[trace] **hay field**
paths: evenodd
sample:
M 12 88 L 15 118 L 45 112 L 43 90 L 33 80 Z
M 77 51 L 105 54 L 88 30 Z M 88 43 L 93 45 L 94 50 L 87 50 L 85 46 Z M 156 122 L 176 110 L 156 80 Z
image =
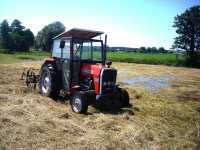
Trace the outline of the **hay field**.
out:
M 7 149 L 24 149 L 28 150 L 33 149 L 97 149 L 101 150 L 122 149 L 161 149 L 200 149 L 200 69 L 191 69 L 180 67 L 171 67 L 156 65 L 130 64 L 126 63 L 114 63 L 113 66 L 118 69 L 118 82 L 129 91 L 132 107 L 123 109 L 117 112 L 103 112 L 90 107 L 87 115 L 81 115 L 73 113 L 67 101 L 55 101 L 49 98 L 43 97 L 39 95 L 38 91 L 32 91 L 26 88 L 25 84 L 19 79 L 23 69 L 29 67 L 40 68 L 42 61 L 25 61 L 21 63 L 5 64 L 0 64 L 0 150 Z M 166 75 L 176 77 L 169 81 L 170 86 L 154 90 L 145 87 L 144 84 L 132 85 L 123 82 L 134 77 L 145 76 L 157 77 Z

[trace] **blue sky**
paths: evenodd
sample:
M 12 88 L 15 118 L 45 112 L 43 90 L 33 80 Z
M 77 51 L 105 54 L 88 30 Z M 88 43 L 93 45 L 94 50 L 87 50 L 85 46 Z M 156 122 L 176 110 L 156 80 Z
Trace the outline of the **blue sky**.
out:
M 11 23 L 15 19 L 19 19 L 26 27 L 31 29 L 36 36 L 39 30 L 41 30 L 43 26 L 55 21 L 61 21 L 66 26 L 66 30 L 75 27 L 97 30 L 104 31 L 108 34 L 108 44 L 111 46 L 122 46 L 139 47 L 143 46 L 150 47 L 161 47 L 170 48 L 173 42 L 173 38 L 176 36 L 175 29 L 172 27 L 174 16 L 181 13 L 186 9 L 194 5 L 200 5 L 200 0 L 0 0 L 0 21 L 7 19 Z

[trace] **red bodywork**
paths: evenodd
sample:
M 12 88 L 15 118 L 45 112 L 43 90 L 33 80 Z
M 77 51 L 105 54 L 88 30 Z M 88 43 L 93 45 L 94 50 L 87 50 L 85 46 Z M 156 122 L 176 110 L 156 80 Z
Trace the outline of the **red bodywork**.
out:
M 107 65 L 99 64 L 90 64 L 84 63 L 81 68 L 81 77 L 86 78 L 90 77 L 91 78 L 92 78 L 94 82 L 94 87 L 96 95 L 97 94 L 99 94 L 100 90 L 100 76 L 102 68 L 106 68 L 105 67 L 107 68 Z M 45 59 L 44 64 L 52 63 L 56 63 L 55 62 L 56 59 L 51 57 L 52 58 L 49 58 Z M 77 87 L 73 87 L 73 88 L 78 89 L 78 87 L 76 88 Z M 72 89 L 70 90 L 73 91 Z
M 81 77 L 89 77 L 93 78 L 95 91 L 96 94 L 99 94 L 100 88 L 100 76 L 102 68 L 106 67 L 104 66 L 106 65 L 98 64 L 83 64 L 81 70 Z

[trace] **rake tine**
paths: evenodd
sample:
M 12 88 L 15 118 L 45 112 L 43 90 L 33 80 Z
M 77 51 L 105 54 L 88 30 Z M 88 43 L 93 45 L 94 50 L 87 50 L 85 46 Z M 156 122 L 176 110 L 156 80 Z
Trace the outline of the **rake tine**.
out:
M 24 76 L 26 75 L 25 72 L 26 69 L 24 68 L 23 72 L 22 72 L 20 80 L 24 80 Z
M 38 82 L 39 76 L 40 75 L 35 72 L 39 69 L 29 68 L 27 69 L 25 68 L 22 73 L 21 76 L 20 80 L 25 80 L 26 85 L 29 89 L 30 88 L 36 89 L 36 86 Z

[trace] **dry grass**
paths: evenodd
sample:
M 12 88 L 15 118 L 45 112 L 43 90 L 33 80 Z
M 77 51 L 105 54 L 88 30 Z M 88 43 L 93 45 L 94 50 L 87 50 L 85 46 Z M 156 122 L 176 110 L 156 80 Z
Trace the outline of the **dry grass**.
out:
M 74 114 L 67 102 L 56 101 L 40 96 L 37 91 L 34 92 L 26 88 L 24 84 L 19 79 L 24 68 L 29 67 L 39 68 L 42 62 L 26 62 L 24 63 L 0 65 L 0 149 L 77 149 L 153 149 L 200 149 L 200 143 L 200 70 L 196 69 L 181 68 L 162 66 L 129 64 L 125 63 L 117 63 L 113 66 L 120 70 L 118 80 L 120 82 L 126 79 L 142 75 L 151 75 L 153 76 L 170 75 L 178 77 L 181 80 L 171 81 L 173 86 L 169 88 L 162 89 L 153 93 L 141 86 L 134 87 L 126 85 L 122 85 L 129 91 L 133 107 L 123 109 L 117 113 L 102 112 L 90 107 L 88 115 L 82 115 Z

